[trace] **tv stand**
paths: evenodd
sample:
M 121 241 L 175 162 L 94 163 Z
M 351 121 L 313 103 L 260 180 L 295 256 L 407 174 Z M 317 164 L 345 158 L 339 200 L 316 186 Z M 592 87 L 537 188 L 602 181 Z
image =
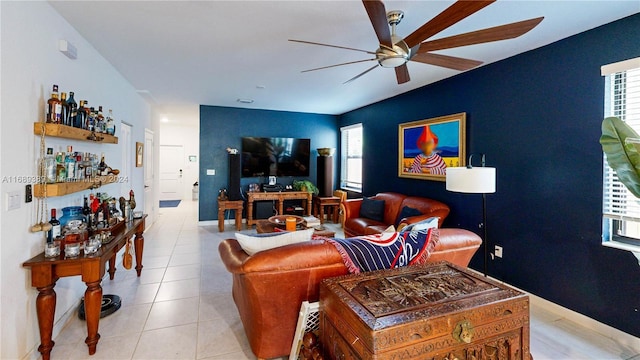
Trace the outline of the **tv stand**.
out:
M 253 209 L 255 201 L 277 201 L 278 216 L 283 214 L 283 202 L 286 200 L 307 200 L 304 204 L 305 210 L 305 215 L 309 216 L 311 214 L 312 204 L 312 194 L 308 192 L 296 191 L 289 191 L 285 192 L 248 192 L 247 209 L 247 225 L 249 229 L 258 222 L 253 219 Z

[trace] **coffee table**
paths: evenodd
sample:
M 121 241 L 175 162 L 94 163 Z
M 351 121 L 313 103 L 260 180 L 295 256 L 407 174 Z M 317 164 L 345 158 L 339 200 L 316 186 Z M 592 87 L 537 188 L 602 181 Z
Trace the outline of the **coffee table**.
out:
M 267 220 L 256 220 L 256 229 L 258 233 L 271 233 L 276 231 L 275 228 L 283 228 L 283 227 L 276 225 L 272 223 Z M 335 237 L 335 232 L 327 229 L 322 230 L 314 230 L 314 236 L 328 237 L 330 238 Z

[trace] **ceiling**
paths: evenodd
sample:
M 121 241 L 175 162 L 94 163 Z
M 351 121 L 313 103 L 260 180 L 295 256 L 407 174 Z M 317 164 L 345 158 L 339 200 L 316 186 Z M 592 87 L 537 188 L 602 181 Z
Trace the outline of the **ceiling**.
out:
M 301 70 L 368 58 L 366 53 L 287 42 L 288 39 L 301 39 L 375 51 L 379 44 L 361 1 L 51 1 L 52 6 L 138 89 L 167 113 L 185 106 L 200 104 L 334 114 L 340 114 L 455 75 L 460 72 L 419 63 L 408 63 L 412 81 L 397 86 L 393 69 L 379 68 L 348 84 L 342 83 L 369 67 L 371 63 L 356 64 L 302 74 Z M 487 64 L 536 48 L 632 14 L 640 12 L 640 1 L 524 1 L 500 0 L 437 35 L 433 39 L 537 17 L 544 16 L 545 20 L 530 32 L 516 39 L 439 51 L 444 54 L 479 60 Z M 453 0 L 441 1 L 386 1 L 386 10 L 402 9 L 406 15 L 398 28 L 399 35 L 404 37 L 452 4 Z M 239 103 L 237 99 L 254 99 L 252 104 Z

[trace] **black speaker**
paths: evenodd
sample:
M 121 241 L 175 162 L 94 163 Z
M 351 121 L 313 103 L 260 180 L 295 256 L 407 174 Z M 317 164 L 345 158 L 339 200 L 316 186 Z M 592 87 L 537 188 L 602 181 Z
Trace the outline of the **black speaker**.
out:
M 324 197 L 329 197 L 333 195 L 334 186 L 333 167 L 333 156 L 317 156 L 317 186 L 319 190 L 319 196 Z
M 233 201 L 242 200 L 241 187 L 240 181 L 241 179 L 241 173 L 240 154 L 229 154 L 229 166 L 228 193 L 228 198 Z
M 255 201 L 254 204 L 255 214 L 254 219 L 267 219 L 272 216 L 275 215 L 274 206 L 274 202 L 272 201 Z

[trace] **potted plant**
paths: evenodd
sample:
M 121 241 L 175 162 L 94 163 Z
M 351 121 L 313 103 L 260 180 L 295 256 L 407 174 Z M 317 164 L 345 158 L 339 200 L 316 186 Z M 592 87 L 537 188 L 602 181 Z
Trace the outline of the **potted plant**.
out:
M 631 193 L 640 198 L 640 152 L 638 146 L 640 143 L 640 137 L 635 131 L 617 117 L 609 117 L 604 119 L 602 126 L 602 134 L 600 142 L 607 157 L 607 161 L 610 166 L 616 173 L 619 179 L 627 188 Z
M 317 195 L 319 194 L 319 190 L 313 183 L 308 180 L 297 180 L 293 182 L 293 186 L 294 190 L 299 191 L 304 191 Z

